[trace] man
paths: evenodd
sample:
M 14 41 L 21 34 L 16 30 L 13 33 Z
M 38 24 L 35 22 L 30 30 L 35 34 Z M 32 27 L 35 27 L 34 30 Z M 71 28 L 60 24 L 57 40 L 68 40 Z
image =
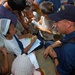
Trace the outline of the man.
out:
M 56 22 L 55 23 L 55 24 L 59 33 L 63 34 L 67 34 L 66 35 L 63 39 L 57 41 L 53 44 L 47 47 L 45 51 L 44 52 L 44 57 L 46 58 L 48 54 L 49 54 L 54 61 L 55 67 L 56 67 L 57 75 L 73 75 L 74 72 L 74 75 L 75 75 L 74 71 L 75 73 L 75 6 L 71 5 L 63 5 L 65 6 L 61 6 L 60 10 L 57 12 L 53 14 L 49 15 L 50 19 Z

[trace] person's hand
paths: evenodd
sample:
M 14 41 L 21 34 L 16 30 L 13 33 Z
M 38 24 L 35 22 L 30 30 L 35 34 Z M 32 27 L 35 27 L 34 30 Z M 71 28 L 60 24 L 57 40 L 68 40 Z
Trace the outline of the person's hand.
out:
M 0 47 L 0 50 L 5 57 L 7 54 L 6 48 L 4 47 Z
M 25 38 L 31 38 L 32 36 L 33 35 L 29 33 L 25 35 Z
M 43 55 L 45 59 L 46 57 L 47 59 L 48 53 L 49 55 L 50 46 L 48 46 L 44 51 Z
M 37 37 L 36 35 L 31 38 L 31 43 L 34 43 L 36 41 Z
M 49 51 L 49 55 L 53 58 L 58 56 L 57 55 L 53 48 L 52 47 Z
M 36 20 L 36 18 L 34 17 L 32 17 L 31 20 Z
M 38 25 L 38 29 L 44 32 L 46 32 L 50 34 L 53 34 L 52 31 L 48 30 L 44 28 L 40 25 L 39 27 Z

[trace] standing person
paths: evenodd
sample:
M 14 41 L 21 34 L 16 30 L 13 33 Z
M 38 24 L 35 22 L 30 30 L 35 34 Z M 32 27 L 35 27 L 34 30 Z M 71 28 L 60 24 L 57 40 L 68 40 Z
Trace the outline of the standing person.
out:
M 4 63 L 4 65 L 2 67 L 0 64 L 0 75 L 4 75 L 8 73 L 9 69 L 8 62 L 7 52 L 5 47 L 0 47 L 0 52 L 2 52 Z
M 75 13 L 74 9 L 75 11 L 75 6 L 71 5 L 64 5 L 59 9 L 61 10 L 53 14 L 49 15 L 50 19 L 56 22 L 55 23 L 55 24 L 58 30 L 58 32 L 63 33 L 61 34 L 66 34 L 66 36 L 59 41 L 58 41 L 51 45 L 46 48 L 44 52 L 44 58 L 46 58 L 48 54 L 49 54 L 54 61 L 54 64 L 56 68 L 57 75 L 75 75 Z

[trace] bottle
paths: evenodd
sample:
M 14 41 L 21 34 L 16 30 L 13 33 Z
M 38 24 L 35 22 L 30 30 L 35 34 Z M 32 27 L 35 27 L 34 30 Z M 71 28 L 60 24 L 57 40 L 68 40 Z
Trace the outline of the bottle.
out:
M 40 27 L 40 24 L 34 20 L 32 20 L 32 22 L 35 26 Z

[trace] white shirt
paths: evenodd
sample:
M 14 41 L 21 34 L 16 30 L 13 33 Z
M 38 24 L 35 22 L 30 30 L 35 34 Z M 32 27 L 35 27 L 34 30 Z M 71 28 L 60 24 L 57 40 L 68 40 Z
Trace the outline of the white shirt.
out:
M 48 20 L 43 16 L 41 16 L 42 23 L 42 27 L 45 29 L 50 30 L 50 20 Z M 52 40 L 53 39 L 53 35 L 50 34 L 46 32 L 39 31 L 40 34 L 42 38 L 44 38 L 46 40 Z
M 7 52 L 12 53 L 16 55 L 21 55 L 21 49 L 20 49 L 18 44 L 14 36 L 13 39 L 9 40 L 6 39 L 4 40 L 5 44 L 6 49 L 7 47 Z

